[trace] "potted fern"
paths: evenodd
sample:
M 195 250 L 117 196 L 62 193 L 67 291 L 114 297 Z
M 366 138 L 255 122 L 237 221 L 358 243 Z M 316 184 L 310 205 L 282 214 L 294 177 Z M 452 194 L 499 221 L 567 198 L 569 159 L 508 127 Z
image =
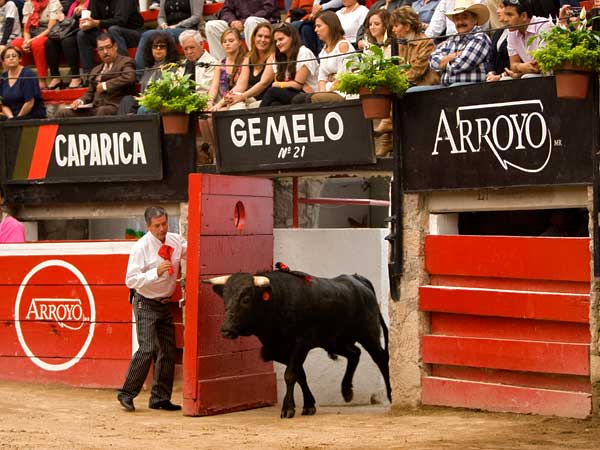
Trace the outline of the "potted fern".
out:
M 563 98 L 574 98 L 579 99 L 586 98 L 591 74 L 600 70 L 600 32 L 588 28 L 585 8 L 583 8 L 577 21 L 568 21 L 566 25 L 562 26 L 557 22 L 555 26 L 539 35 L 531 38 L 530 42 L 539 37 L 541 41 L 540 47 L 531 53 L 537 62 L 542 72 L 547 73 L 554 72 L 556 83 L 557 96 Z
M 391 57 L 386 57 L 382 49 L 373 44 L 365 53 L 359 54 L 349 60 L 346 64 L 347 71 L 337 75 L 339 82 L 335 90 L 349 94 L 359 94 L 365 118 L 372 119 L 390 117 L 391 101 L 394 95 L 402 97 L 410 85 L 404 73 L 411 66 L 401 63 L 401 58 L 397 56 Z
M 189 75 L 184 75 L 175 71 L 175 65 L 169 65 L 162 68 L 161 78 L 149 84 L 145 91 L 137 97 L 139 104 L 148 110 L 161 113 L 164 134 L 186 134 L 189 127 L 189 115 L 204 110 L 207 105 L 207 97 L 198 93 L 194 82 Z

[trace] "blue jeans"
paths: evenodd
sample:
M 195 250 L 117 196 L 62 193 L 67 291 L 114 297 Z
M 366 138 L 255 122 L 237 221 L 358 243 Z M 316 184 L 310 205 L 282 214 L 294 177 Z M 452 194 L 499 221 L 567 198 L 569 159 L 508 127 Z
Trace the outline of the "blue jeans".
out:
M 147 30 L 142 34 L 138 44 L 137 49 L 135 56 L 135 61 L 136 69 L 140 71 L 146 67 L 144 67 L 143 56 L 144 48 L 149 39 L 157 33 L 160 32 L 165 32 L 171 36 L 175 41 L 176 45 L 179 44 L 178 40 L 179 36 L 182 32 L 186 30 L 185 28 L 176 28 L 172 29 L 168 29 L 162 30 L 157 29 L 153 30 Z M 138 71 L 138 76 L 141 75 Z

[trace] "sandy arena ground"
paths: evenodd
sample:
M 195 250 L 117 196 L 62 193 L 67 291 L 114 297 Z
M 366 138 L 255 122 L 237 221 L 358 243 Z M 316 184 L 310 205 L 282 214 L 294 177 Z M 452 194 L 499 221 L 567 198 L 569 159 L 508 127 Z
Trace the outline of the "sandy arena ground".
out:
M 464 450 L 479 449 L 600 449 L 600 419 L 580 420 L 492 413 L 429 407 L 414 411 L 399 412 L 382 406 L 346 407 L 319 407 L 316 416 L 279 420 L 279 406 L 209 417 L 184 417 L 181 413 L 149 410 L 147 406 L 148 394 L 144 391 L 136 400 L 136 413 L 126 413 L 120 409 L 113 391 L 107 390 L 77 389 L 60 386 L 45 386 L 3 381 L 0 385 L 0 450 L 103 449 L 248 449 L 255 450 L 290 449 L 294 450 L 357 449 Z M 182 397 L 180 391 L 175 393 L 174 400 Z

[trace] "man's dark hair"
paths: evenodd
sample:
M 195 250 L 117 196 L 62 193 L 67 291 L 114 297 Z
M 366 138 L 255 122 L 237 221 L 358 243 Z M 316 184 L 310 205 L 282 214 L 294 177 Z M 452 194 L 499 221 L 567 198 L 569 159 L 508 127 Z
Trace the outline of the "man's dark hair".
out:
M 103 32 L 99 34 L 96 39 L 96 42 L 101 41 L 110 40 L 112 44 L 115 44 L 116 43 L 113 37 L 107 32 Z
M 519 15 L 523 13 L 523 12 L 527 13 L 528 18 L 532 18 L 534 14 L 533 13 L 533 8 L 531 0 L 503 0 L 503 5 L 506 7 L 514 7 Z
M 152 219 L 155 218 L 164 216 L 168 219 L 168 216 L 164 208 L 163 208 L 159 206 L 151 206 L 145 209 L 144 215 L 145 221 L 147 225 L 150 225 Z

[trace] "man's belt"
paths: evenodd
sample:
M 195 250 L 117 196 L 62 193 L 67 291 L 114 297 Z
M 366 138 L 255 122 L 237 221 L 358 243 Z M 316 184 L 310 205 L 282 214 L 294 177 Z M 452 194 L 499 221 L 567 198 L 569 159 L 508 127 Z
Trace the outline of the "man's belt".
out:
M 140 299 L 152 302 L 157 302 L 163 304 L 165 304 L 171 302 L 171 297 L 164 297 L 152 298 L 148 298 L 136 292 L 135 295 Z

